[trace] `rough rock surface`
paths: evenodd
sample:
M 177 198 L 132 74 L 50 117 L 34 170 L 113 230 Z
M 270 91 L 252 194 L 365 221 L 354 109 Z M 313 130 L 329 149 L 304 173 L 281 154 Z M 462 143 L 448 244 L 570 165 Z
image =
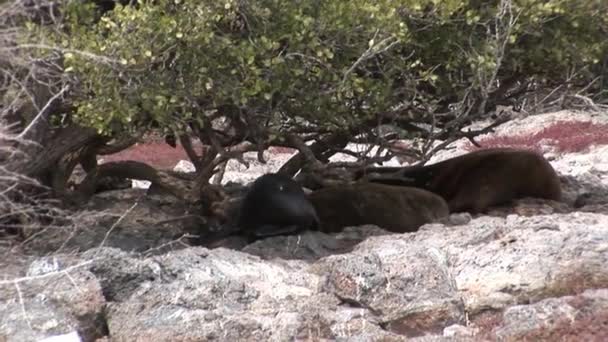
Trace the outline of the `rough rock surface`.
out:
M 15 341 L 37 341 L 49 336 L 66 333 L 76 330 L 81 338 L 88 341 L 104 336 L 108 333 L 103 312 L 106 301 L 98 280 L 87 268 L 89 261 L 85 261 L 78 264 L 66 264 L 61 257 L 49 257 L 33 261 L 21 276 L 0 281 L 0 340 Z M 21 255 L 12 254 L 17 258 Z
M 534 340 L 556 340 L 603 341 L 608 340 L 608 290 L 603 289 L 599 290 L 588 290 L 578 295 L 546 299 L 530 305 L 519 305 L 508 308 L 503 315 L 503 323 L 493 331 L 499 339 L 512 341 L 525 339 Z
M 581 305 L 591 313 L 583 314 L 569 308 L 573 302 L 559 297 L 580 294 L 584 300 L 588 289 L 608 288 L 608 216 L 599 214 L 578 212 L 566 214 L 475 218 L 465 225 L 426 224 L 418 233 L 394 234 L 378 231 L 349 251 L 332 255 L 318 245 L 319 239 L 303 237 L 293 249 L 285 248 L 294 237 L 276 237 L 258 242 L 242 251 L 193 247 L 149 257 L 110 248 L 90 249 L 79 258 L 89 265 L 62 272 L 62 266 L 53 271 L 64 276 L 52 282 L 50 277 L 43 282 L 23 280 L 23 293 L 27 315 L 41 319 L 52 312 L 54 328 L 45 332 L 66 333 L 68 327 L 78 326 L 78 331 L 98 331 L 106 326 L 98 318 L 105 300 L 105 320 L 110 337 L 115 341 L 231 340 L 264 340 L 357 338 L 363 340 L 442 337 L 487 334 L 512 338 L 538 332 L 537 328 L 558 329 L 557 323 L 547 323 L 543 308 L 554 307 L 555 317 L 569 319 L 568 324 L 579 327 L 595 317 L 592 313 L 605 314 L 607 294 L 600 291 Z M 9 320 L 3 324 L 1 333 L 25 341 L 38 331 L 24 323 L 17 325 L 10 320 L 18 321 L 23 312 L 12 282 L 3 284 L 2 308 Z M 490 328 L 475 324 L 476 319 L 490 311 L 499 316 Z M 73 263 L 74 255 L 56 256 L 58 266 Z M 537 315 L 537 323 L 517 324 L 526 315 Z M 297 260 L 299 249 L 309 251 L 308 260 Z M 53 305 L 39 299 L 41 293 L 53 298 Z M 264 258 L 252 254 L 263 250 Z M 548 304 L 542 304 L 547 298 L 555 298 Z M 34 325 L 44 327 L 46 321 Z
M 184 235 L 194 234 L 201 223 L 193 219 L 162 222 L 191 212 L 166 198 L 142 196 L 142 190 L 115 191 L 96 195 L 91 205 L 106 212 L 97 224 L 74 232 L 55 231 L 52 238 L 15 247 L 0 245 L 0 308 L 0 341 L 37 341 L 54 336 L 79 336 L 82 341 L 244 341 L 328 340 L 335 341 L 581 341 L 604 341 L 608 339 L 608 146 L 596 146 L 585 152 L 558 155 L 550 160 L 562 178 L 564 204 L 526 198 L 482 215 L 457 214 L 442 223 L 426 224 L 415 233 L 394 234 L 373 226 L 350 227 L 339 233 L 306 232 L 299 235 L 271 237 L 237 249 L 196 247 Z M 538 126 L 567 115 L 560 113 L 537 117 Z M 252 179 L 277 165 L 273 164 L 266 169 L 256 169 L 247 175 Z M 534 117 L 517 120 L 532 128 Z M 229 165 L 226 181 L 232 181 L 231 170 Z M 461 152 L 456 149 L 437 158 Z

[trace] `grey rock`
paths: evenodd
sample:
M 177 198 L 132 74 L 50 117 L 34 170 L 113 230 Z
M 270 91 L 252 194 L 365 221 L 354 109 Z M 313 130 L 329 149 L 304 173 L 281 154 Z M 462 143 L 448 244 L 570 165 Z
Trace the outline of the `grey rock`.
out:
M 509 305 L 523 303 L 569 292 L 576 286 L 588 288 L 608 286 L 608 235 L 605 230 L 608 226 L 608 215 L 575 212 L 568 214 L 541 215 L 530 217 L 510 215 L 505 218 L 497 217 L 478 217 L 465 226 L 428 225 L 416 234 L 402 236 L 408 243 L 404 249 L 419 248 L 435 248 L 446 253 L 452 274 L 469 313 L 474 314 L 487 309 L 500 309 Z M 580 285 L 580 279 L 585 279 L 584 285 Z
M 573 208 L 579 211 L 586 206 L 595 205 L 608 204 L 608 187 L 603 180 L 606 176 L 595 170 L 590 170 L 589 172 L 576 176 L 564 176 L 560 177 L 563 192 L 564 202 L 568 203 L 573 206 Z
M 473 328 L 464 326 L 459 324 L 455 324 L 445 328 L 443 331 L 443 336 L 445 337 L 456 338 L 469 338 L 474 336 L 477 332 L 477 330 Z
M 264 262 L 257 257 L 221 248 L 210 251 L 203 248 L 191 248 L 160 256 L 143 259 L 139 268 L 157 269 L 157 276 L 142 283 L 136 291 L 123 301 L 108 304 L 108 325 L 113 337 L 119 340 L 138 340 L 151 338 L 156 341 L 217 339 L 224 340 L 263 340 L 279 334 L 291 335 L 297 333 L 301 325 L 306 323 L 307 318 L 302 314 L 326 307 L 337 300 L 323 296 L 323 306 L 310 303 L 322 300 L 314 292 L 315 278 L 305 276 L 302 271 L 305 266 L 303 262 L 276 263 Z M 133 262 L 123 262 L 118 265 L 128 265 Z M 309 325 L 316 321 L 309 318 Z
M 446 223 L 452 225 L 464 225 L 471 221 L 472 220 L 472 216 L 470 213 L 466 212 L 461 212 L 463 213 L 454 213 L 450 214 L 448 218 L 446 219 Z
M 75 263 L 75 258 L 60 260 L 51 257 L 40 259 L 32 263 L 24 276 L 0 281 L 0 340 L 13 341 L 37 341 L 49 337 L 70 333 L 76 330 L 79 336 L 86 340 L 92 340 L 107 334 L 103 312 L 103 308 L 106 302 L 102 294 L 101 287 L 94 275 L 87 270 L 88 262 Z
M 545 308 L 560 302 L 561 297 L 591 289 L 608 287 L 608 215 L 575 212 L 574 213 L 530 216 L 478 217 L 465 224 L 426 224 L 416 233 L 392 234 L 372 226 L 350 227 L 335 236 L 310 231 L 299 236 L 274 237 L 259 241 L 239 251 L 223 248 L 190 247 L 157 255 L 127 252 L 117 248 L 95 248 L 79 255 L 59 255 L 27 263 L 21 272 L 11 271 L 15 277 L 31 277 L 36 281 L 23 281 L 22 294 L 34 330 L 23 319 L 19 296 L 10 278 L 2 282 L 2 333 L 10 340 L 31 340 L 67 333 L 77 327 L 83 338 L 103 336 L 106 325 L 112 341 L 150 340 L 161 341 L 190 340 L 251 341 L 324 339 L 343 341 L 466 341 L 503 336 L 507 339 L 543 333 L 548 326 L 535 318 L 543 316 L 533 305 L 542 302 Z M 592 304 L 577 307 L 572 300 L 567 301 L 574 311 L 565 306 L 552 312 L 560 319 L 585 309 L 602 317 L 603 303 L 598 294 L 582 302 Z M 68 277 L 45 275 L 63 270 L 77 262 L 87 264 L 68 273 L 84 292 L 79 292 Z M 497 318 L 491 327 L 475 324 L 485 312 L 495 312 Z M 578 324 L 564 328 L 583 329 L 590 316 L 584 316 Z M 526 327 L 520 321 L 530 321 Z
M 330 293 L 322 291 L 320 276 L 308 271 L 309 264 L 302 261 L 276 259 L 271 261 L 265 261 L 256 256 L 221 248 L 210 250 L 202 248 L 191 248 L 159 256 L 141 258 L 111 249 L 98 250 L 96 256 L 114 254 L 114 259 L 103 273 L 113 288 L 127 288 L 114 284 L 126 281 L 122 274 L 132 274 L 132 279 L 143 279 L 151 270 L 155 270 L 155 277 L 139 281 L 140 286 L 128 296 L 114 296 L 115 300 L 107 305 L 108 327 L 113 340 L 149 340 L 162 341 L 219 339 L 224 340 L 251 340 L 255 341 L 326 338 L 358 338 L 362 340 L 376 340 L 380 338 L 397 341 L 404 340 L 402 336 L 385 331 L 369 310 L 341 305 L 340 300 Z
M 411 337 L 419 336 L 429 332 L 440 333 L 444 326 L 464 321 L 464 309 L 448 264 L 447 255 L 438 249 L 410 246 L 396 235 L 370 238 L 358 246 L 352 254 L 328 257 L 319 261 L 316 267 L 318 273 L 327 275 L 325 289 L 351 305 L 368 309 L 377 315 L 380 322 L 388 331 Z
M 499 340 L 513 341 L 526 339 L 533 340 L 561 340 L 604 341 L 608 339 L 608 289 L 588 290 L 579 295 L 545 299 L 534 304 L 513 306 L 505 310 L 501 326 L 496 329 L 495 335 Z
M 359 243 L 371 236 L 377 236 L 389 234 L 389 232 L 376 226 L 368 225 L 353 227 L 347 227 L 341 232 L 334 234 L 328 234 L 317 231 L 307 231 L 297 235 L 281 236 L 277 236 L 254 242 L 241 250 L 244 252 L 259 256 L 265 259 L 279 258 L 286 259 L 295 259 L 313 261 L 331 255 L 346 253 L 350 251 Z

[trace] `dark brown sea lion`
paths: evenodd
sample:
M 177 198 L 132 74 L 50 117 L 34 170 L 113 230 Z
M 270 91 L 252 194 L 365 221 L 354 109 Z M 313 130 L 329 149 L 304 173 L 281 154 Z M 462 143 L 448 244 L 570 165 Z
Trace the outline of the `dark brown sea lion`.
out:
M 320 221 L 320 230 L 328 233 L 341 231 L 344 227 L 373 224 L 389 231 L 400 233 L 416 231 L 423 224 L 432 222 L 449 215 L 449 210 L 446 202 L 439 196 L 423 189 L 362 182 L 357 182 L 338 186 L 329 186 L 313 192 L 308 195 L 316 211 Z
M 468 211 L 472 213 L 480 213 L 492 206 L 504 204 L 514 199 L 528 197 L 548 199 L 557 201 L 561 201 L 561 185 L 557 174 L 549 162 L 541 155 L 533 151 L 510 148 L 491 148 L 476 151 L 430 165 L 400 168 L 396 167 L 384 167 L 368 168 L 358 174 L 357 179 L 367 173 L 367 180 L 374 183 L 417 187 L 431 191 L 443 197 L 447 202 L 451 212 L 457 212 Z
M 227 198 L 211 206 L 211 210 L 216 222 L 212 222 L 213 229 L 205 233 L 201 239 L 206 244 L 234 236 L 241 237 L 248 243 L 271 236 L 296 234 L 305 230 L 317 230 L 319 226 L 319 220 L 313 206 L 299 183 L 288 176 L 276 173 L 268 173 L 259 177 L 251 184 L 243 197 L 239 198 Z
M 308 229 L 316 229 L 320 223 L 314 208 L 300 185 L 290 177 L 276 173 L 269 173 L 261 176 L 255 180 L 243 200 L 238 219 L 236 224 L 247 233 L 256 237 L 263 237 L 293 233 Z

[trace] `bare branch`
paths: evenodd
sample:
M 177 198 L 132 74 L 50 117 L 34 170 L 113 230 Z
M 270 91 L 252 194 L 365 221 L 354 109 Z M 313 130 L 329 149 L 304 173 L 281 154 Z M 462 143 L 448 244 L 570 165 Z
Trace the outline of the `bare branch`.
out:
M 99 245 L 99 247 L 103 247 L 108 238 L 113 231 L 122 221 L 139 203 L 139 198 L 131 207 L 126 210 L 110 228 L 106 233 L 103 239 Z
M 391 36 L 383 39 L 377 43 L 374 42 L 378 35 L 379 31 L 380 30 L 376 30 L 368 48 L 350 67 L 344 74 L 341 83 L 342 88 L 346 82 L 346 80 L 349 76 L 360 64 L 369 59 L 377 55 L 385 52 L 401 41 L 398 38 Z
M 74 49 L 68 49 L 50 45 L 44 44 L 22 44 L 10 47 L 0 48 L 0 52 L 11 52 L 26 49 L 39 49 L 50 50 L 59 52 L 63 54 L 73 54 L 78 55 L 96 62 L 105 64 L 110 65 L 120 65 L 122 64 L 120 60 L 112 58 L 102 55 L 95 54 L 90 52 Z
M 57 93 L 50 98 L 45 105 L 36 116 L 29 124 L 17 137 L 17 139 L 28 139 L 28 133 L 36 127 L 41 120 L 47 120 L 48 114 L 47 110 L 52 103 L 61 96 L 64 95 L 62 94 L 70 88 L 66 85 Z

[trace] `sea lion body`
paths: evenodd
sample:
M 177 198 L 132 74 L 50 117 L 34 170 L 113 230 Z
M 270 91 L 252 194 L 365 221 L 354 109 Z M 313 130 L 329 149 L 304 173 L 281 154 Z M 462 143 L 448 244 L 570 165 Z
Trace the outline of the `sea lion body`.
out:
M 561 201 L 561 185 L 557 174 L 549 162 L 541 155 L 533 151 L 508 148 L 492 148 L 480 150 L 429 165 L 400 168 L 391 167 L 367 168 L 366 173 L 379 173 L 379 175 L 369 177 L 368 181 L 375 183 L 418 187 L 438 194 L 446 200 L 452 213 L 466 211 L 477 213 L 485 211 L 488 207 L 503 204 L 517 198 L 532 197 Z
M 423 189 L 362 182 L 347 184 L 322 188 L 309 194 L 310 200 L 315 208 L 321 223 L 320 230 L 328 233 L 341 231 L 344 227 L 372 224 L 392 232 L 401 233 L 416 231 L 422 225 L 449 215 L 448 204 L 439 196 Z
M 240 206 L 237 223 L 240 233 L 257 238 L 262 237 L 292 233 L 302 230 L 311 229 L 317 229 L 319 225 L 319 219 L 313 206 L 299 184 L 288 176 L 274 173 L 262 175 L 254 181 L 244 197 Z

